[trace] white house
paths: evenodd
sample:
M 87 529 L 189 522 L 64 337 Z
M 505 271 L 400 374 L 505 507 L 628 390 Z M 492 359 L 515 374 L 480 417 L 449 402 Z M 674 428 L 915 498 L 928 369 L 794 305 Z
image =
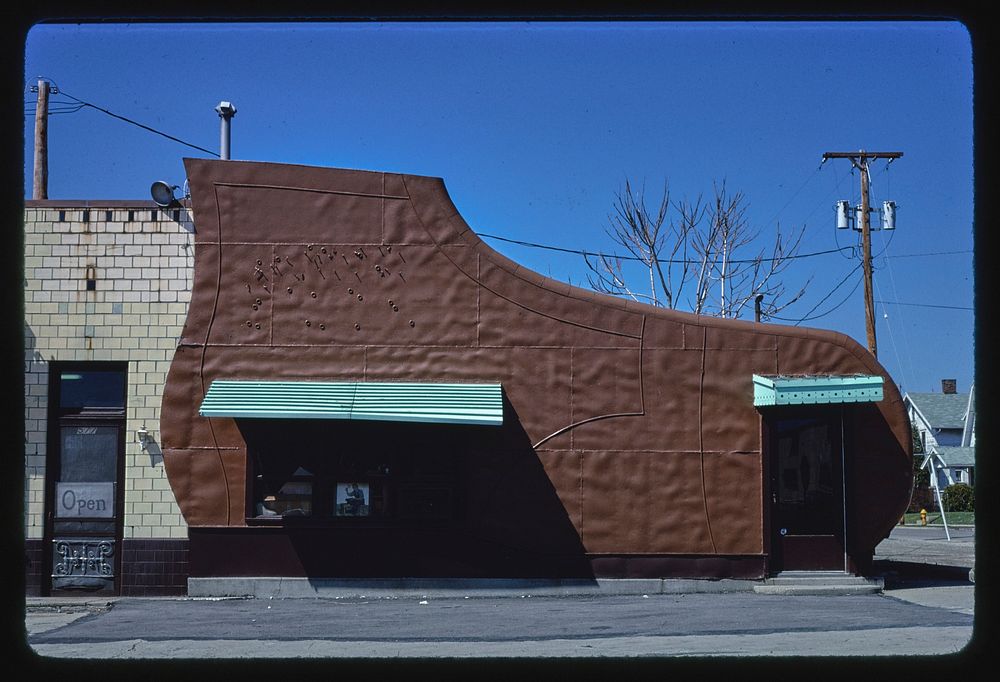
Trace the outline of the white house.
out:
M 915 427 L 925 455 L 923 466 L 932 468 L 931 485 L 941 490 L 954 483 L 974 484 L 975 468 L 975 396 L 974 384 L 968 393 L 958 393 L 955 380 L 942 380 L 942 393 L 908 393 L 904 395 L 904 400 L 911 422 Z

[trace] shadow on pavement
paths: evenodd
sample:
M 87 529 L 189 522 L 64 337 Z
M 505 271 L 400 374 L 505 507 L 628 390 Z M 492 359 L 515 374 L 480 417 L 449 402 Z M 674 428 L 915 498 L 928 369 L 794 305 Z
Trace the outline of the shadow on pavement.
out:
M 931 564 L 890 560 L 875 560 L 873 564 L 873 574 L 883 577 L 886 589 L 901 587 L 966 586 L 974 584 L 974 573 L 968 566 L 952 566 L 940 564 Z

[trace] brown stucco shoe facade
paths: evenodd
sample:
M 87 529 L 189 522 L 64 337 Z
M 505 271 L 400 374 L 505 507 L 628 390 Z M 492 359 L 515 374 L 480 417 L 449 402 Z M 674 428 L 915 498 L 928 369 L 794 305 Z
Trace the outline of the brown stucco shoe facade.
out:
M 703 317 L 619 300 L 542 277 L 496 253 L 479 239 L 459 215 L 439 178 L 261 163 L 187 159 L 196 231 L 195 266 L 191 305 L 164 391 L 161 418 L 163 460 L 173 492 L 190 530 L 190 576 L 401 577 L 762 577 L 781 568 L 776 560 L 770 425 L 782 408 L 755 408 L 752 375 L 871 375 L 884 377 L 884 397 L 878 402 L 804 408 L 836 413 L 843 458 L 838 477 L 844 570 L 861 573 L 906 508 L 913 480 L 909 422 L 896 386 L 875 359 L 850 337 L 832 332 Z M 197 411 L 213 379 L 274 381 L 407 382 L 502 385 L 503 426 L 328 420 L 204 418 Z M 313 474 L 311 512 L 305 517 L 260 516 L 261 480 L 295 479 L 296 472 Z M 342 480 L 363 480 L 379 491 L 379 512 L 363 518 L 336 517 L 331 486 Z

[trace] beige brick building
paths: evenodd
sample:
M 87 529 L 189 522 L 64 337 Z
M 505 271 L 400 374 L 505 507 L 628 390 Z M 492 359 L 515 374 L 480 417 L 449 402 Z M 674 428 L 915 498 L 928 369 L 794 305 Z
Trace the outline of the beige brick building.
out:
M 27 200 L 24 217 L 25 268 L 24 272 L 25 486 L 26 590 L 33 595 L 61 589 L 95 590 L 125 594 L 182 593 L 186 585 L 187 530 L 167 480 L 159 448 L 159 408 L 165 378 L 188 310 L 193 266 L 194 228 L 187 208 L 161 208 L 149 201 L 81 201 Z M 105 474 L 87 468 L 95 456 L 107 459 Z M 125 389 L 122 399 L 107 399 L 109 390 Z

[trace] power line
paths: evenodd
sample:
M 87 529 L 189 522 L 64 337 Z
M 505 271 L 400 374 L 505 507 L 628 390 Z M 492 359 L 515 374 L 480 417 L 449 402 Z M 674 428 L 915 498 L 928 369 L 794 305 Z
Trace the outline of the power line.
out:
M 477 233 L 478 236 L 528 247 L 577 255 L 608 258 L 612 258 L 625 261 L 636 261 L 643 262 L 642 258 L 635 256 L 623 256 L 579 249 L 566 248 L 507 238 L 485 233 Z M 774 260 L 788 260 L 832 254 L 846 249 L 850 250 L 854 247 L 843 247 L 841 248 L 809 253 L 761 259 L 765 261 Z M 756 263 L 757 259 L 737 259 L 727 261 L 733 263 Z M 679 264 L 697 264 L 701 261 L 691 260 L 675 260 L 671 262 Z
M 788 322 L 793 322 L 797 325 L 802 322 L 821 318 L 831 313 L 843 305 L 853 294 L 861 280 L 857 280 L 854 287 L 842 301 L 828 310 L 818 315 L 811 316 L 812 312 L 814 311 L 844 284 L 855 272 L 863 266 L 859 263 L 822 299 L 804 316 L 798 319 L 772 316 L 768 319 L 775 319 Z
M 779 216 L 791 203 L 805 187 L 820 171 L 822 169 L 823 163 L 819 163 L 821 164 L 812 172 L 802 184 L 791 196 L 786 202 L 765 225 L 768 225 L 776 220 Z
M 824 203 L 836 192 L 840 192 L 840 187 L 848 176 L 853 177 L 853 169 L 838 180 L 835 174 L 834 179 L 834 187 L 824 195 L 823 199 L 819 200 L 802 222 L 807 223 L 816 212 L 819 208 Z M 825 161 L 820 164 L 820 168 L 822 168 L 825 162 Z
M 903 332 L 902 337 L 906 362 L 906 366 L 899 368 L 906 373 L 907 385 L 915 385 L 912 380 L 913 372 L 912 353 L 909 346 L 909 334 Z M 887 259 L 884 259 L 886 268 L 888 272 L 893 294 L 897 300 L 899 297 L 891 262 Z M 890 322 L 887 316 L 884 303 L 883 306 L 883 313 L 887 321 L 886 323 L 892 335 L 891 329 L 895 320 L 895 314 Z M 900 318 L 905 323 L 905 316 L 901 314 Z
M 220 156 L 218 153 L 190 143 L 156 129 L 110 111 L 101 107 L 78 98 L 60 89 L 59 93 L 77 102 L 82 106 L 92 108 L 110 116 L 167 138 L 171 140 L 200 151 L 207 153 L 216 157 Z
M 880 300 L 876 302 L 885 305 L 894 305 L 929 308 L 958 310 L 975 311 L 975 307 L 961 306 L 956 306 L 935 304 L 913 303 Z
M 625 261 L 637 261 L 642 262 L 641 258 L 634 256 L 623 256 L 594 251 L 549 245 L 503 237 L 486 233 L 477 232 L 478 236 L 514 244 L 526 247 L 584 256 L 613 258 Z M 797 259 L 828 255 L 835 253 L 854 252 L 857 246 L 845 246 L 827 250 L 794 255 L 784 256 L 783 259 Z M 934 256 L 973 253 L 972 249 L 953 251 L 931 252 L 911 254 L 885 255 L 879 253 L 880 257 L 889 258 L 927 257 Z M 700 261 L 681 260 L 673 262 L 680 264 L 696 264 Z M 749 263 L 756 262 L 755 260 L 735 260 L 730 262 L 745 262 Z M 775 260 L 775 258 L 769 258 L 763 260 Z
M 545 245 L 519 240 L 512 239 L 484 233 L 477 233 L 479 236 L 528 247 L 586 256 L 610 257 L 603 253 Z M 857 287 L 857 283 L 845 299 L 829 310 L 819 315 L 809 317 L 809 315 L 839 289 L 860 266 L 859 263 L 840 283 L 807 313 L 805 317 L 798 319 L 791 319 L 771 316 L 772 319 L 799 323 L 805 321 L 819 318 L 829 314 L 844 304 Z M 808 254 L 801 254 L 793 258 L 801 258 L 822 255 L 827 255 L 841 250 L 840 249 Z M 642 261 L 639 257 L 629 256 L 609 256 L 623 260 Z M 734 262 L 754 262 L 752 261 L 730 261 Z M 694 261 L 685 261 L 692 264 Z
M 48 115 L 68 114 L 75 113 L 84 108 L 84 105 L 80 105 L 61 107 L 57 108 L 51 107 L 47 110 Z M 24 116 L 34 116 L 37 111 L 36 108 L 25 109 Z
M 585 256 L 618 258 L 631 261 L 641 261 L 639 257 L 610 255 L 599 252 L 540 244 L 521 240 L 517 240 L 485 233 L 476 233 L 481 237 L 515 244 L 527 247 Z M 799 323 L 824 317 L 843 305 L 847 301 L 857 288 L 857 283 L 845 299 L 830 309 L 818 315 L 810 316 L 814 311 L 834 293 L 861 267 L 860 263 L 802 318 L 785 318 L 771 315 L 770 319 Z M 924 257 L 970 253 L 971 249 L 962 251 L 934 252 L 889 256 L 883 255 L 882 258 Z M 975 310 L 967 307 L 921 304 L 912 304 L 879 300 L 879 304 L 906 305 L 934 308 L 965 310 Z M 804 258 L 830 254 L 846 250 L 853 251 L 855 247 L 844 247 L 837 249 L 797 255 L 787 258 Z M 751 261 L 732 261 L 736 262 L 753 262 Z
M 900 358 L 899 351 L 895 339 L 895 335 L 893 332 L 893 324 L 890 322 L 889 317 L 884 304 L 882 305 L 883 315 L 885 322 L 886 329 L 888 330 L 890 341 L 896 360 L 897 365 L 902 372 L 903 370 L 903 364 Z M 872 281 L 876 291 L 881 297 L 881 292 L 876 279 Z M 909 375 L 907 375 L 907 381 L 909 381 Z M 881 303 L 881 301 L 876 301 L 876 303 Z
M 936 256 L 949 255 L 970 254 L 975 252 L 970 249 L 965 250 L 932 252 L 913 254 L 907 254 L 887 255 L 881 257 L 888 258 L 904 258 L 919 257 Z

